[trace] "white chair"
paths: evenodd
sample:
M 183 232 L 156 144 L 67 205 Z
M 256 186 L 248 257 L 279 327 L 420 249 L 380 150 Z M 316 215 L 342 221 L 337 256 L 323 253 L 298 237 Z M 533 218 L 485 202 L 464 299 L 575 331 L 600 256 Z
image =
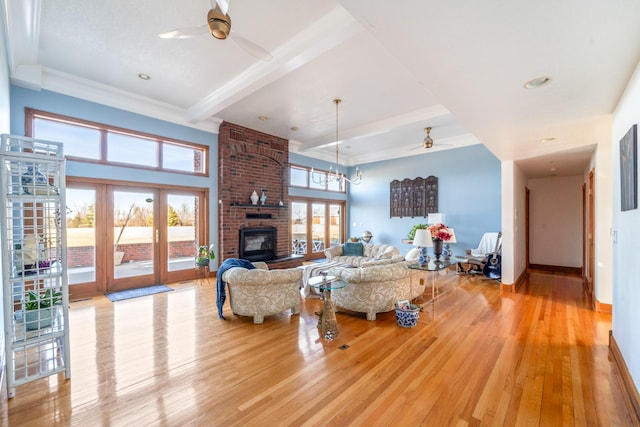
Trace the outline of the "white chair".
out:
M 489 256 L 493 255 L 496 251 L 499 253 L 501 246 L 501 233 L 497 232 L 489 232 L 484 233 L 477 248 L 466 250 L 466 260 L 458 263 L 458 273 L 475 274 L 482 273 L 484 266 L 488 260 Z M 468 264 L 466 270 L 461 264 Z

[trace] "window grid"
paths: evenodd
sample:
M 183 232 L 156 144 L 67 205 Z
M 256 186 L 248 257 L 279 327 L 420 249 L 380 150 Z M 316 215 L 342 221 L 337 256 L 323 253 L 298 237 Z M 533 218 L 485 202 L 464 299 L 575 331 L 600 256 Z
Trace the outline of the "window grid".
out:
M 75 127 L 80 130 L 84 129 L 98 131 L 96 135 L 98 141 L 94 141 L 99 147 L 99 156 L 85 157 L 66 152 L 65 157 L 75 161 L 113 165 L 149 170 L 155 170 L 201 176 L 209 176 L 207 161 L 209 147 L 203 145 L 170 139 L 131 130 L 123 129 L 99 123 L 95 123 L 31 109 L 26 109 L 27 136 L 48 139 L 46 135 L 37 135 L 36 124 L 62 124 L 71 128 Z M 125 137 L 138 139 L 142 142 L 153 142 L 156 146 L 154 152 L 141 154 L 134 152 L 124 158 L 139 159 L 145 158 L 145 162 L 141 165 L 123 159 L 122 155 L 118 160 L 109 160 L 109 136 Z M 184 162 L 176 164 L 176 156 L 164 154 L 165 148 L 173 154 L 185 149 L 185 158 L 189 154 L 190 165 Z M 53 139 L 60 140 L 59 136 Z
M 311 167 L 291 164 L 290 169 L 290 186 L 294 187 L 311 189 L 313 190 L 329 192 L 345 193 L 347 188 L 340 188 L 339 183 L 316 184 L 312 179 Z M 324 179 L 330 171 L 313 168 L 313 175 Z

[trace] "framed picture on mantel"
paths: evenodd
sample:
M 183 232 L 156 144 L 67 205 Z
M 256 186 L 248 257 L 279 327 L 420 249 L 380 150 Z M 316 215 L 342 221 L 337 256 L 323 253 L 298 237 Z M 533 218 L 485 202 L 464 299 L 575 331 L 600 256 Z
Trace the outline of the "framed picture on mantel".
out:
M 620 176 L 621 208 L 622 211 L 632 210 L 637 208 L 637 181 L 638 177 L 637 170 L 637 126 L 635 123 L 620 141 Z

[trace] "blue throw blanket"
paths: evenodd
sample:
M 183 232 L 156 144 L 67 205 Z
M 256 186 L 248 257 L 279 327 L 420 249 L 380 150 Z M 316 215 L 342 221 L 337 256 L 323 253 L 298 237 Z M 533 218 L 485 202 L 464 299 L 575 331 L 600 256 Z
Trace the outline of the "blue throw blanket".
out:
M 217 304 L 218 314 L 220 319 L 225 320 L 223 313 L 223 306 L 225 302 L 226 298 L 226 283 L 222 279 L 223 274 L 229 269 L 235 267 L 240 267 L 248 269 L 255 269 L 255 267 L 250 261 L 242 259 L 230 258 L 224 260 L 217 270 Z

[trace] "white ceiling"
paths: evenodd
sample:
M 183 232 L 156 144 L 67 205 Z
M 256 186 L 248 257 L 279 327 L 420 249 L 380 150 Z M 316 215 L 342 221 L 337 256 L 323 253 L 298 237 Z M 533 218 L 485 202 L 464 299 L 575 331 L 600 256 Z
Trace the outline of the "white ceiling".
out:
M 230 40 L 221 41 L 206 35 L 188 39 L 159 39 L 158 34 L 179 27 L 203 26 L 211 0 L 54 0 L 1 0 L 4 4 L 12 83 L 27 87 L 55 91 L 214 132 L 223 120 L 292 140 L 291 149 L 303 155 L 333 161 L 335 157 L 336 116 L 333 98 L 341 98 L 339 116 L 340 162 L 351 165 L 427 153 L 421 146 L 426 125 L 433 127 L 431 134 L 436 144 L 429 152 L 481 143 L 501 160 L 514 160 L 529 177 L 579 174 L 585 169 L 596 144 L 610 141 L 610 116 L 640 58 L 640 0 L 601 0 L 529 1 L 407 0 L 396 2 L 373 0 L 230 0 L 232 27 Z M 232 41 L 235 35 L 249 39 L 274 55 L 270 62 L 258 60 Z M 531 91 L 523 88 L 525 80 L 550 75 L 551 84 Z M 137 78 L 139 72 L 152 76 L 148 82 Z M 556 140 L 542 143 L 539 139 L 551 137 Z

